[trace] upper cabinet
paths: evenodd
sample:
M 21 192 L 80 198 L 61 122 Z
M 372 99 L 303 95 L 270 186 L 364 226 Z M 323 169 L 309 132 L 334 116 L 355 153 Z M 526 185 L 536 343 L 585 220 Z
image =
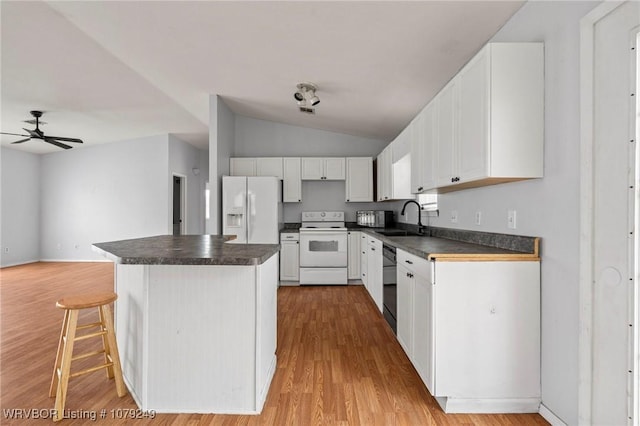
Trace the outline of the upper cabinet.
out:
M 415 193 L 426 191 L 445 192 L 543 176 L 544 92 L 544 56 L 542 43 L 489 43 L 440 91 L 412 123 L 418 133 L 412 144 L 412 167 L 411 190 Z
M 283 179 L 283 161 L 282 157 L 263 157 L 259 158 L 230 158 L 230 176 L 274 176 Z
M 393 190 L 392 165 L 392 148 L 390 144 L 377 156 L 377 201 L 384 201 L 393 199 L 392 188 Z
M 301 158 L 302 164 L 302 180 L 345 180 L 345 158 L 343 157 L 325 158 L 313 157 Z
M 373 167 L 373 161 L 371 157 L 348 157 L 346 160 L 346 172 L 345 193 L 347 202 L 373 202 L 373 183 L 372 179 Z
M 435 166 L 435 151 L 436 135 L 437 113 L 436 103 L 431 101 L 410 124 L 411 132 L 410 147 L 411 151 L 410 184 L 410 191 L 415 194 L 423 192 L 424 190 L 436 187 Z
M 283 202 L 302 202 L 301 179 L 301 158 L 283 158 Z

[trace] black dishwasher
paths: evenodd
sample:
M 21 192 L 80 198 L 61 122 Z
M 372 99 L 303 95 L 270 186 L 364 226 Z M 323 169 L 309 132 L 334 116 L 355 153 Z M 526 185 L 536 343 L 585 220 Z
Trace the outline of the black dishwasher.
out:
M 383 314 L 385 319 L 389 324 L 395 335 L 397 332 L 397 323 L 396 319 L 397 305 L 397 286 L 396 263 L 396 251 L 395 247 L 384 244 L 383 247 Z

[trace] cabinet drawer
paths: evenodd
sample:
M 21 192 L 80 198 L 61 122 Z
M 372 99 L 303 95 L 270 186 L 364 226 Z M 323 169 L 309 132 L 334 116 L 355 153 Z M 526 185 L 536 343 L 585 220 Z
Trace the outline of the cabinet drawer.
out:
M 408 269 L 412 272 L 423 277 L 427 278 L 431 278 L 430 268 L 431 266 L 429 261 L 399 249 L 398 249 L 396 253 L 397 263 L 402 265 Z
M 281 242 L 288 241 L 299 241 L 299 233 L 281 233 L 280 240 Z

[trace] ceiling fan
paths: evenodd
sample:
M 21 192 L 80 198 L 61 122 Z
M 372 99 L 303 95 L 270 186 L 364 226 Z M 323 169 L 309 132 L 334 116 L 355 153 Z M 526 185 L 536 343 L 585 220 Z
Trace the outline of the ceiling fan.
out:
M 35 124 L 36 128 L 33 130 L 22 128 L 29 134 L 27 135 L 0 132 L 0 134 L 18 136 L 26 138 L 11 143 L 16 144 L 23 143 L 31 139 L 39 139 L 64 149 L 69 149 L 73 147 L 59 141 L 77 143 L 84 143 L 81 139 L 65 137 L 51 136 L 45 135 L 39 128 L 40 123 L 39 118 L 43 115 L 43 111 L 30 111 L 31 114 L 36 120 L 28 120 L 24 122 Z M 43 121 L 42 124 L 46 124 Z

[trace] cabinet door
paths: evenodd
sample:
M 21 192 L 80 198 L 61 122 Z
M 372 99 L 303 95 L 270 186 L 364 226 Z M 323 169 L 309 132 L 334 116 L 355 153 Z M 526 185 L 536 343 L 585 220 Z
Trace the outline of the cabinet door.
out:
M 420 167 L 422 171 L 421 177 L 423 186 L 425 191 L 437 187 L 436 178 L 437 165 L 435 161 L 436 151 L 436 145 L 438 137 L 437 128 L 438 119 L 439 119 L 437 104 L 432 102 L 424 109 L 423 133 L 421 165 Z
M 457 82 L 454 80 L 441 91 L 437 98 L 438 119 L 437 122 L 437 173 L 436 178 L 437 182 L 437 186 L 442 187 L 450 185 L 456 182 L 456 151 L 455 140 L 456 108 Z
M 256 158 L 256 176 L 274 176 L 283 179 L 283 159 L 280 157 L 266 157 L 262 158 Z
M 414 288 L 412 307 L 413 318 L 412 325 L 412 333 L 413 353 L 411 359 L 419 375 L 431 393 L 435 393 L 434 380 L 434 359 L 433 304 L 432 292 L 433 288 L 432 282 L 430 278 L 415 274 L 414 279 Z
M 280 262 L 280 281 L 299 281 L 299 246 L 298 241 L 281 241 Z
M 458 174 L 461 182 L 474 180 L 488 176 L 488 149 L 489 131 L 488 127 L 489 117 L 489 67 L 488 48 L 479 53 L 461 72 L 459 76 L 459 130 L 457 141 L 458 147 Z
M 230 176 L 256 176 L 256 158 L 230 158 Z
M 324 176 L 324 158 L 309 157 L 307 158 L 302 158 L 301 160 L 302 180 L 321 180 Z
M 374 241 L 373 243 L 370 242 L 368 246 L 368 256 L 367 265 L 369 281 L 368 288 L 370 295 L 381 313 L 383 310 L 383 302 L 382 298 L 383 294 L 383 271 L 382 248 L 382 243 L 376 239 L 368 238 Z
M 372 164 L 372 158 L 368 157 L 346 158 L 346 167 L 347 173 L 345 185 L 346 202 L 369 202 L 373 201 L 373 187 Z
M 426 114 L 426 109 L 425 107 L 413 121 L 411 125 L 410 142 L 411 152 L 411 193 L 419 193 L 428 188 L 425 187 L 424 182 L 424 170 L 425 166 L 424 162 Z M 428 106 L 433 104 L 433 102 L 428 105 Z
M 324 175 L 323 175 L 326 180 L 345 180 L 345 158 L 325 158 L 324 161 Z
M 361 278 L 366 289 L 368 290 L 368 284 L 369 280 L 368 275 L 368 247 L 366 238 L 366 234 L 360 232 L 361 236 L 360 244 L 361 258 Z
M 301 194 L 301 158 L 283 158 L 283 202 L 301 202 L 302 195 Z
M 410 272 L 403 264 L 397 264 L 397 339 L 407 355 L 411 360 L 413 351 L 412 344 L 413 308 L 413 292 L 414 282 Z
M 348 231 L 348 279 L 360 279 L 361 277 L 360 269 L 361 257 L 360 243 L 361 237 L 360 232 L 354 231 Z

